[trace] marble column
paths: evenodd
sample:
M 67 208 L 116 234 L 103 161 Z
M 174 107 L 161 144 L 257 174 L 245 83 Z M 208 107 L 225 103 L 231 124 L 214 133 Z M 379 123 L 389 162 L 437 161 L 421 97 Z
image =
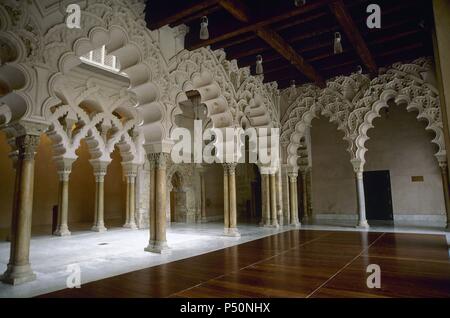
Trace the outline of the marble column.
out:
M 201 222 L 207 223 L 206 210 L 206 193 L 204 176 L 204 172 L 201 172 L 200 177 L 201 195 Z
M 298 206 L 297 185 L 297 180 L 298 174 L 295 172 L 290 172 L 289 175 L 289 188 L 290 194 L 289 198 L 290 206 L 290 225 L 297 227 L 301 225 L 300 224 L 298 216 Z
M 104 178 L 106 174 L 107 170 L 107 166 L 110 162 L 91 162 L 94 168 L 94 174 L 96 183 L 95 194 L 95 206 L 94 223 L 91 230 L 97 232 L 103 232 L 108 231 L 104 224 Z
M 127 173 L 126 175 L 127 187 L 126 200 L 127 204 L 126 211 L 127 211 L 126 216 L 127 217 L 126 222 L 123 226 L 123 227 L 133 229 L 137 229 L 135 218 L 136 203 L 135 196 L 136 173 Z
M 307 182 L 307 172 L 305 171 L 301 171 L 301 183 L 302 181 L 301 190 L 302 203 L 303 217 L 303 222 L 305 222 L 309 221 L 309 216 L 308 201 Z
M 228 166 L 225 164 L 223 164 L 224 174 L 223 180 L 224 198 L 224 235 L 228 235 L 230 225 L 230 221 L 229 200 L 229 191 L 228 170 Z
M 228 177 L 229 187 L 228 185 L 229 191 L 229 223 L 228 236 L 233 236 L 237 237 L 240 236 L 237 227 L 237 208 L 236 187 L 236 183 L 235 172 L 237 164 L 236 163 L 228 164 Z
M 159 254 L 167 252 L 169 249 L 166 238 L 166 205 L 167 187 L 166 174 L 167 162 L 169 159 L 169 154 L 165 153 L 154 153 L 156 154 L 151 154 L 149 160 L 153 160 L 152 168 L 154 171 L 153 175 L 154 175 L 152 191 L 151 196 L 153 196 L 154 208 L 153 217 L 151 212 L 150 222 L 153 223 L 150 227 L 150 238 L 149 243 L 145 250 L 146 251 Z M 154 234 L 151 234 L 153 230 Z
M 282 179 L 281 166 L 279 166 L 276 175 L 276 183 L 277 195 L 276 193 L 277 199 L 277 207 L 278 221 L 279 225 L 283 225 L 287 222 L 284 218 L 283 212 L 282 193 Z
M 58 203 L 58 222 L 57 227 L 54 233 L 52 233 L 56 236 L 70 236 L 71 234 L 68 227 L 68 210 L 69 188 L 69 176 L 71 172 L 70 169 L 66 169 L 57 172 L 59 176 Z
M 35 152 L 39 142 L 39 136 L 35 135 L 25 135 L 16 138 L 16 146 L 18 150 L 18 157 L 16 173 L 15 198 L 13 209 L 11 232 L 11 242 L 10 257 L 6 272 L 2 275 L 1 280 L 5 283 L 16 285 L 35 280 L 36 276 L 33 272 L 29 260 L 30 244 L 32 217 L 32 212 L 34 184 L 34 162 Z
M 262 209 L 262 218 L 261 225 L 265 227 L 267 227 L 271 226 L 270 217 L 271 204 L 270 201 L 270 185 L 269 174 L 266 172 L 261 172 L 261 187 Z
M 357 193 L 357 202 L 358 218 L 358 222 L 357 227 L 360 228 L 369 228 L 369 225 L 366 218 L 365 197 L 363 181 L 363 172 L 359 170 L 355 172 L 355 176 Z
M 444 196 L 446 213 L 447 217 L 446 228 L 450 230 L 450 188 L 448 171 L 447 162 L 439 162 L 441 173 L 443 185 Z
M 270 187 L 270 200 L 271 220 L 271 226 L 274 227 L 278 228 L 279 226 L 277 215 L 278 213 L 277 204 L 276 179 L 276 175 L 274 172 L 269 175 Z

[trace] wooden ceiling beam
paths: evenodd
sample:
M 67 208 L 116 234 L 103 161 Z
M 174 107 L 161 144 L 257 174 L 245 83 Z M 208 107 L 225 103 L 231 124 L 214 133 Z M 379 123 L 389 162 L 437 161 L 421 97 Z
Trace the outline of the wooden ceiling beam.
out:
M 196 0 L 194 1 L 180 0 L 175 3 L 171 3 L 169 7 L 165 2 L 155 1 L 147 1 L 145 10 L 146 14 L 147 27 L 151 30 L 155 30 L 167 25 L 175 23 L 179 24 L 184 23 L 183 19 L 197 13 L 205 10 L 217 4 L 218 0 Z M 162 3 L 162 8 L 157 6 Z M 176 11 L 173 9 L 176 8 Z
M 378 69 L 376 63 L 369 49 L 357 27 L 354 21 L 342 0 L 338 0 L 329 4 L 330 8 L 347 37 L 352 44 L 364 64 L 371 74 L 378 74 Z
M 324 81 L 320 74 L 299 55 L 295 51 L 290 44 L 285 41 L 279 34 L 267 27 L 261 27 L 256 29 L 255 30 L 256 34 L 270 46 L 294 66 L 299 71 L 312 81 L 321 86 L 324 86 Z M 240 22 L 249 23 L 255 19 L 251 15 L 248 9 L 241 1 L 235 0 L 219 0 L 219 4 Z
M 307 77 L 311 80 L 317 84 L 322 86 L 324 83 L 324 81 L 320 74 L 309 64 L 293 49 L 291 45 L 284 40 L 278 33 L 267 28 L 263 28 L 256 31 L 257 35 L 264 40 L 276 51 L 287 60 L 296 68 Z
M 278 22 L 288 19 L 324 6 L 336 0 L 316 0 L 312 2 L 308 2 L 304 5 L 291 10 L 285 10 L 276 14 L 272 14 L 268 17 L 261 17 L 257 19 L 249 19 L 250 24 L 238 25 L 229 24 L 225 26 L 216 26 L 212 23 L 210 23 L 210 38 L 207 40 L 200 40 L 197 36 L 187 37 L 185 47 L 189 50 L 193 50 L 218 43 L 246 33 L 252 32 Z M 236 11 L 237 5 L 230 12 L 228 8 L 234 4 L 238 3 L 238 7 L 243 5 L 241 0 L 218 0 L 221 2 L 221 6 L 224 8 L 234 16 L 239 17 L 238 21 L 244 22 L 246 16 L 232 11 Z

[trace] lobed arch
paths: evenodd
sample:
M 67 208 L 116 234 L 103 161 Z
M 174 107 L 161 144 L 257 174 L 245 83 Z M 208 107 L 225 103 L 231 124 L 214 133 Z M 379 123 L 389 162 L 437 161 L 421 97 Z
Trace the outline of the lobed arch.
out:
M 32 115 L 42 120 L 52 107 L 62 102 L 54 92 L 53 86 L 60 76 L 67 74 L 73 67 L 81 63 L 79 56 L 105 45 L 109 54 L 115 55 L 121 66 L 121 71 L 129 77 L 130 85 L 129 90 L 135 93 L 139 104 L 136 110 L 141 113 L 140 128 L 148 144 L 157 143 L 168 136 L 164 123 L 167 105 L 168 77 L 167 66 L 156 42 L 152 37 L 152 33 L 146 30 L 143 11 L 143 4 L 120 0 L 101 1 L 81 3 L 82 11 L 81 16 L 83 28 L 79 29 L 68 29 L 65 23 L 65 14 L 64 5 L 60 5 L 60 22 L 49 28 L 40 22 L 35 24 L 31 17 L 22 17 L 17 21 L 13 21 L 12 14 L 5 9 L 4 5 L 0 5 L 0 15 L 7 16 L 6 23 L 1 25 L 0 36 L 14 32 L 18 36 L 22 54 L 16 59 L 16 64 L 33 65 L 40 65 L 48 73 L 41 75 L 47 78 L 47 94 L 42 101 L 36 101 L 27 105 L 27 110 L 33 109 L 33 114 L 23 112 L 10 120 L 27 119 Z M 19 9 L 23 6 L 30 6 L 35 4 L 15 4 L 13 8 L 23 12 L 29 12 L 28 8 Z M 37 86 L 31 79 L 27 79 L 31 84 L 33 90 L 38 90 Z M 33 25 L 32 32 L 27 32 L 31 20 Z M 43 18 L 49 12 L 42 12 Z M 56 13 L 52 11 L 54 19 Z
M 360 163 L 363 168 L 365 161 L 365 155 L 367 151 L 365 144 L 368 139 L 368 132 L 373 126 L 373 120 L 380 116 L 380 111 L 384 108 L 389 108 L 389 101 L 393 101 L 397 104 L 405 104 L 407 111 L 417 111 L 417 120 L 425 120 L 427 124 L 426 130 L 430 130 L 434 132 L 435 136 L 432 142 L 437 146 L 438 150 L 435 155 L 439 163 L 446 161 L 446 153 L 443 127 L 440 109 L 438 91 L 427 79 L 430 78 L 431 65 L 428 59 L 420 59 L 408 64 L 394 64 L 393 67 L 384 74 L 373 80 L 370 88 L 360 102 L 364 106 L 359 114 L 351 114 L 352 120 L 356 122 L 357 136 L 355 140 L 356 151 L 354 160 Z
M 380 116 L 380 110 L 388 106 L 388 101 L 392 100 L 398 103 L 406 103 L 408 111 L 417 110 L 419 120 L 425 119 L 428 123 L 427 129 L 435 132 L 435 137 L 432 142 L 438 146 L 438 151 L 435 155 L 440 162 L 445 160 L 446 154 L 443 128 L 439 104 L 438 92 L 432 83 L 433 74 L 430 59 L 422 58 L 407 64 L 396 63 L 384 73 L 372 80 L 361 74 L 356 74 L 338 77 L 328 82 L 324 90 L 311 85 L 306 85 L 294 90 L 289 89 L 282 93 L 290 105 L 283 119 L 283 132 L 281 136 L 281 142 L 286 148 L 288 165 L 298 169 L 298 150 L 301 144 L 301 140 L 314 117 L 319 113 L 328 117 L 333 122 L 338 125 L 338 129 L 345 133 L 344 139 L 349 143 L 348 151 L 355 169 L 360 171 L 364 166 L 366 149 L 364 145 L 368 139 L 367 131 L 373 127 L 372 123 L 375 118 Z

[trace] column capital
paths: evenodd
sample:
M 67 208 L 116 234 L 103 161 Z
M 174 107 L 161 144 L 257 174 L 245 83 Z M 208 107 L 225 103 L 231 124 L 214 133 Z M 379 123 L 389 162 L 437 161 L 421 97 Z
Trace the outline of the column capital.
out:
M 124 175 L 127 177 L 136 177 L 139 165 L 135 163 L 127 162 L 122 162 L 122 166 Z
M 290 179 L 295 181 L 297 179 L 298 175 L 298 173 L 296 172 L 289 172 L 288 175 Z
M 107 168 L 110 162 L 108 161 L 102 161 L 94 160 L 90 160 L 90 162 L 93 167 L 94 173 L 95 178 L 96 176 L 96 182 L 102 182 L 104 181 L 104 177 L 107 173 Z
M 158 153 L 153 153 L 147 154 L 148 159 L 150 163 L 150 167 L 152 168 L 155 167 L 159 169 L 165 169 L 170 159 L 170 155 L 168 153 L 160 152 Z
M 224 166 L 224 170 L 228 171 L 228 174 L 233 175 L 235 174 L 235 170 L 237 165 L 237 163 L 224 163 L 223 166 Z
M 39 144 L 40 137 L 36 135 L 22 135 L 24 136 L 20 136 L 15 139 L 16 146 L 18 150 L 18 157 L 19 159 L 28 160 L 33 160 L 35 156 L 37 148 Z
M 75 160 L 76 159 L 68 158 L 54 158 L 56 159 L 57 171 L 60 181 L 68 181 L 72 169 L 72 165 Z

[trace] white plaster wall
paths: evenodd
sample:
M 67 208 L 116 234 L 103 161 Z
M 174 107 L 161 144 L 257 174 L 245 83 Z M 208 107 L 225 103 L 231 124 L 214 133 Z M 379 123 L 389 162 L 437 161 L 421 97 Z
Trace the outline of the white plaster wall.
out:
M 375 119 L 373 129 L 369 130 L 370 140 L 365 144 L 369 150 L 366 155 L 367 162 L 364 170 L 390 170 L 394 217 L 402 215 L 444 215 L 445 207 L 442 184 L 439 166 L 434 154 L 436 150 L 431 141 L 434 137 L 432 133 L 425 130 L 426 123 L 417 121 L 415 112 L 408 113 L 404 106 L 393 105 L 390 107 L 387 115 L 383 110 L 382 117 Z M 411 176 L 424 176 L 424 182 L 412 182 Z M 410 219 L 413 221 L 415 216 Z

